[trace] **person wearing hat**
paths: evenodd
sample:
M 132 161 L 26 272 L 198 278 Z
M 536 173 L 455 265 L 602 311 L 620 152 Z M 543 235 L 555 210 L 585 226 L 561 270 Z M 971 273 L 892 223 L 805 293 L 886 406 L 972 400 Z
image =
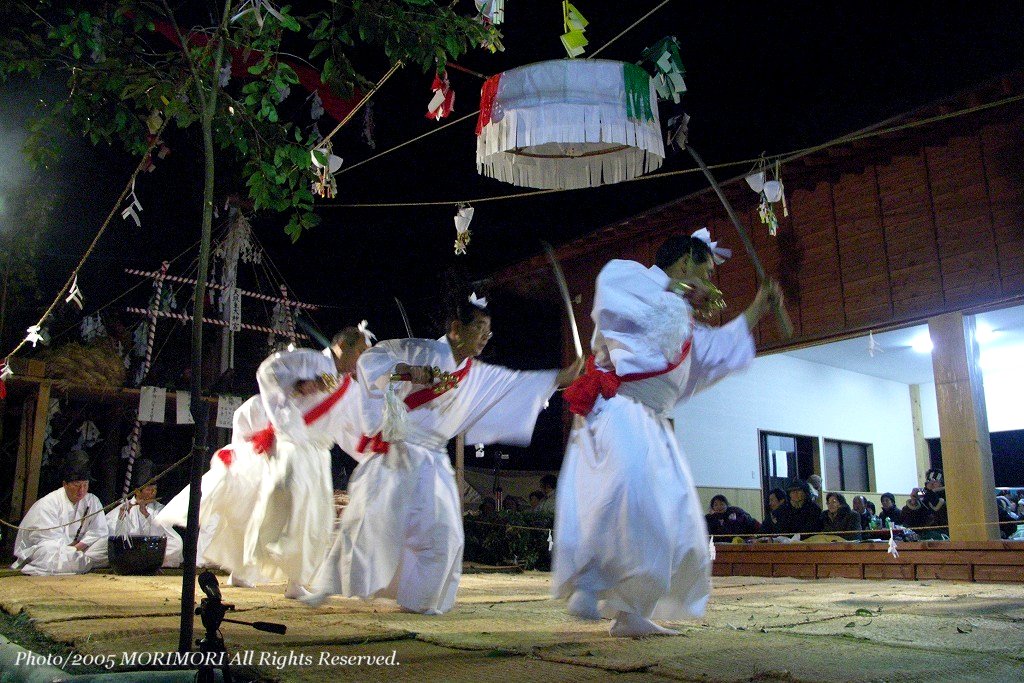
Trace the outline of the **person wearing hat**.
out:
M 13 568 L 29 575 L 37 576 L 86 573 L 96 565 L 88 553 L 89 548 L 109 534 L 100 499 L 88 492 L 90 476 L 88 455 L 81 451 L 72 451 L 64 468 L 62 486 L 36 501 L 21 521 L 15 543 Z
M 157 485 L 148 483 L 153 475 L 153 461 L 146 459 L 140 459 L 134 465 L 132 480 L 136 487 L 133 496 L 121 505 L 110 510 L 106 515 L 108 530 L 112 536 L 162 536 L 167 538 L 163 567 L 178 567 L 182 560 L 182 538 L 172 528 L 157 521 L 156 514 L 165 507 L 156 501 Z M 87 552 L 97 566 L 106 566 L 108 561 L 107 550 L 107 536 L 93 545 Z
M 788 534 L 797 534 L 816 533 L 822 531 L 822 509 L 811 500 L 809 486 L 804 480 L 795 480 L 788 488 L 790 507 L 781 524 L 779 531 Z
M 586 373 L 563 393 L 576 416 L 559 479 L 555 518 L 552 592 L 555 598 L 568 598 L 568 612 L 582 619 L 613 618 L 610 635 L 627 637 L 678 634 L 655 623 L 653 619 L 678 620 L 702 617 L 710 596 L 712 563 L 703 512 L 687 459 L 678 442 L 670 415 L 695 394 L 753 362 L 755 348 L 751 330 L 762 316 L 783 298 L 777 283 L 765 282 L 748 308 L 724 325 L 715 328 L 699 322 L 699 317 L 717 315 L 724 303 L 710 276 L 727 255 L 704 228 L 691 235 L 673 234 L 657 249 L 654 266 L 617 258 L 606 264 L 598 275 L 592 317 L 595 325 Z

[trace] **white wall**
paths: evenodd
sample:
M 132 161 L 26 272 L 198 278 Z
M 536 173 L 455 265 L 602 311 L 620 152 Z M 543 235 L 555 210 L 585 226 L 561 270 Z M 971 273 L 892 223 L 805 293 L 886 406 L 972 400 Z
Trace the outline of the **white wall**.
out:
M 679 408 L 674 416 L 676 431 L 687 454 L 698 486 L 747 488 L 760 486 L 758 430 L 837 439 L 873 444 L 876 490 L 903 493 L 918 485 L 908 385 L 777 354 L 757 358 L 746 372 L 731 376 Z
M 1024 399 L 1021 392 L 1024 385 L 1024 365 L 1015 367 L 994 368 L 982 372 L 989 431 L 994 432 L 1024 429 Z M 922 426 L 925 438 L 938 438 L 939 432 L 935 387 L 934 382 L 921 385 Z

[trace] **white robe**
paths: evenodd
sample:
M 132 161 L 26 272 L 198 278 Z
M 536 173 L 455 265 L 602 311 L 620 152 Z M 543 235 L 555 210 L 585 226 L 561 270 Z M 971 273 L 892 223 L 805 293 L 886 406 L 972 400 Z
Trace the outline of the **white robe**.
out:
M 684 342 L 692 335 L 690 355 L 670 373 L 620 385 L 617 395 L 607 400 L 600 396 L 587 418 L 576 416 L 559 480 L 555 521 L 552 593 L 563 599 L 580 590 L 596 594 L 605 617 L 623 611 L 649 618 L 675 620 L 703 615 L 710 593 L 711 562 L 703 513 L 687 460 L 677 442 L 669 416 L 674 407 L 731 372 L 746 367 L 754 357 L 754 343 L 742 315 L 719 329 L 691 324 L 691 312 L 684 300 L 666 290 L 670 278 L 658 267 L 647 268 L 633 261 L 613 260 L 598 275 L 594 311 L 595 331 L 592 343 L 597 366 L 621 375 L 661 371 L 677 360 Z
M 388 453 L 367 459 L 356 468 L 349 482 L 350 501 L 342 516 L 341 529 L 313 587 L 319 593 L 365 598 L 382 597 L 395 599 L 404 609 L 437 615 L 453 608 L 461 572 L 464 537 L 459 493 L 446 447 L 449 439 L 467 430 L 467 443 L 529 444 L 537 416 L 556 387 L 556 371 L 516 371 L 475 361 L 457 387 L 408 413 L 408 433 L 405 440 L 392 444 Z M 382 398 L 395 365 L 434 366 L 451 373 L 466 366 L 456 366 L 447 338 L 438 340 L 414 339 L 383 341 L 361 355 L 358 374 L 365 387 L 364 427 L 370 435 L 381 430 Z M 423 387 L 402 381 L 395 386 L 400 399 Z
M 302 349 L 276 354 L 263 363 L 257 375 L 261 393 L 245 402 L 235 413 L 232 443 L 212 458 L 210 470 L 203 476 L 200 525 L 216 525 L 202 559 L 231 571 L 234 576 L 252 583 L 287 579 L 299 584 L 309 584 L 328 547 L 335 519 L 329 449 L 338 438 L 344 447 L 352 448 L 351 434 L 358 432 L 360 407 L 358 383 L 352 380 L 341 399 L 320 419 L 307 426 L 302 416 L 329 397 L 328 392 L 309 396 L 291 396 L 291 388 L 299 380 L 337 373 L 331 358 L 319 352 Z M 275 430 L 274 444 L 267 453 L 256 453 L 249 438 L 272 422 Z M 170 502 L 161 517 L 181 524 L 187 511 L 186 491 Z
M 157 515 L 165 506 L 155 501 L 147 505 L 148 515 L 143 515 L 133 496 L 129 501 L 130 509 L 122 515 L 122 506 L 115 507 L 106 514 L 106 521 L 110 536 L 162 536 L 167 538 L 163 567 L 178 567 L 182 561 L 182 539 L 172 528 L 157 521 Z M 108 562 L 108 536 L 104 536 L 90 547 L 87 553 L 94 561 L 96 566 L 106 566 Z
M 80 523 L 76 521 L 91 513 L 102 510 L 102 504 L 94 494 L 87 494 L 73 506 L 62 486 L 35 502 L 20 523 L 14 550 L 15 561 L 12 567 L 30 575 L 82 574 L 97 566 L 94 560 L 87 552 L 101 539 L 105 540 L 108 533 L 106 517 L 101 511 Z M 90 547 L 83 551 L 76 549 L 72 544 L 80 541 Z M 68 525 L 53 529 L 49 528 L 59 525 Z

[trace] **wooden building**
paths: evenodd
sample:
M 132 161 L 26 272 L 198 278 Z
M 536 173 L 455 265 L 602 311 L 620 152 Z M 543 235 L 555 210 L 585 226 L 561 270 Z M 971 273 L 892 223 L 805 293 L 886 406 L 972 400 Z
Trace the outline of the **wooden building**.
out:
M 796 335 L 783 340 L 769 315 L 755 332 L 759 356 L 927 322 L 936 349 L 932 354 L 952 540 L 980 542 L 998 539 L 991 457 L 972 314 L 1022 304 L 1024 292 L 1024 73 L 1011 74 L 959 95 L 783 160 L 781 170 L 790 212 L 787 218 L 776 203 L 780 229 L 774 238 L 757 218 L 758 198 L 740 175 L 723 181 L 724 191 L 748 228 L 768 274 L 782 283 Z M 657 247 L 670 234 L 708 226 L 715 239 L 734 249 L 734 257 L 718 268 L 715 278 L 730 304 L 730 318 L 752 301 L 758 286 L 756 274 L 718 198 L 710 187 L 601 229 L 556 249 L 574 298 L 581 335 L 589 340 L 595 277 L 612 257 L 652 264 Z M 538 255 L 495 274 L 498 285 L 524 294 L 551 287 L 545 257 Z M 759 562 L 731 555 L 727 567 L 749 568 Z

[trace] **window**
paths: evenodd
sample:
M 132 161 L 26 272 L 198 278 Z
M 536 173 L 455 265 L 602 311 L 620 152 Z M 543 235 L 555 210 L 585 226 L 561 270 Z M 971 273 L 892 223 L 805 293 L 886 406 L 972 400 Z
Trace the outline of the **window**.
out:
M 826 490 L 847 491 L 870 491 L 868 463 L 868 455 L 869 445 L 828 439 L 824 439 L 823 446 L 825 476 L 823 484 Z
M 806 480 L 814 471 L 816 439 L 813 437 L 760 431 L 762 489 L 766 494 L 774 488 L 779 487 L 784 489 L 794 480 L 799 479 Z

